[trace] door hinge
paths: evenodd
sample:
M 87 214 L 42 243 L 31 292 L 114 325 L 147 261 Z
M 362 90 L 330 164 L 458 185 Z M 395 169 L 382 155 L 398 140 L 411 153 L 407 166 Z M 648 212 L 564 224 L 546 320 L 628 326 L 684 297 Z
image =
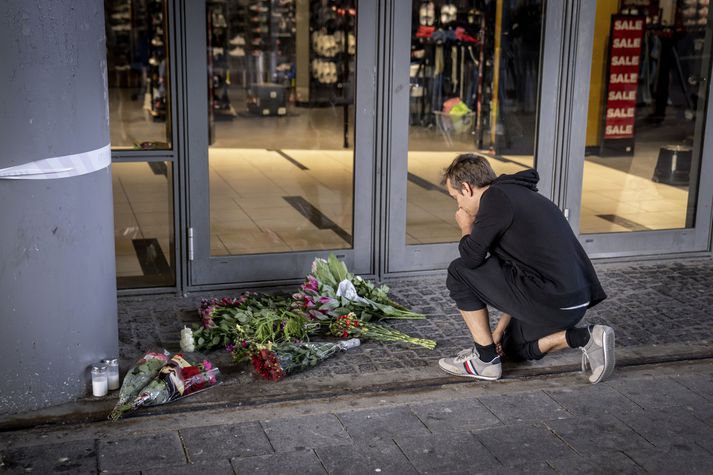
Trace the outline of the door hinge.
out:
M 569 220 L 569 213 L 570 215 L 569 211 L 571 211 L 567 208 L 566 207 L 563 211 L 565 219 Z
M 187 231 L 188 237 L 187 235 L 188 241 L 188 260 L 193 262 L 194 258 L 194 239 L 193 228 L 189 227 Z

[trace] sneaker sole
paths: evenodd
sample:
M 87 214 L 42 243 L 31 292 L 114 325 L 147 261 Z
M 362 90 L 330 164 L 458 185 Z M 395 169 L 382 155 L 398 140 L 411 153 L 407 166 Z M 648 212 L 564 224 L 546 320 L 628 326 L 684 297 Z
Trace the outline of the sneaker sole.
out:
M 602 344 L 604 351 L 604 370 L 598 379 L 592 382 L 594 384 L 598 383 L 611 376 L 615 368 L 615 335 L 613 329 L 609 327 L 604 329 L 602 337 Z
M 499 377 L 491 377 L 480 375 L 474 375 L 461 373 L 452 371 L 445 368 L 439 365 L 440 369 L 445 372 L 452 375 L 457 376 L 469 378 L 490 381 L 495 381 L 501 378 Z

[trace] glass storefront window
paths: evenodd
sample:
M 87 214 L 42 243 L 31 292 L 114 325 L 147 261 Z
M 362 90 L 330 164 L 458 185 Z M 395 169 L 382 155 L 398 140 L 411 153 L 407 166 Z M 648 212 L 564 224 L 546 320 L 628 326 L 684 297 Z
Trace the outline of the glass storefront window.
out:
M 590 90 L 580 229 L 582 233 L 611 233 L 694 227 L 696 192 L 699 176 L 707 83 L 710 67 L 710 53 L 705 45 L 710 43 L 708 23 L 710 15 L 708 0 L 678 0 L 639 2 L 612 0 L 599 0 L 597 4 Z
M 544 2 L 540 0 L 452 1 L 413 0 L 411 43 L 407 217 L 406 244 L 422 244 L 457 241 L 462 236 L 453 218 L 455 211 L 452 200 L 444 188 L 439 185 L 442 172 L 459 153 L 478 153 L 488 158 L 497 174 L 514 173 L 534 166 L 534 152 L 537 130 L 537 115 Z
M 107 71 L 108 75 L 111 143 L 114 150 L 131 149 L 171 149 L 171 138 L 169 81 L 166 10 L 166 0 L 105 0 L 105 18 L 107 45 Z
M 175 268 L 173 218 L 172 162 L 137 162 L 135 163 L 112 163 L 117 280 L 118 288 L 132 288 L 175 285 Z
M 352 248 L 354 144 L 354 91 L 356 47 L 356 2 L 352 0 L 207 1 L 207 36 L 209 127 L 209 169 L 212 255 L 233 255 Z

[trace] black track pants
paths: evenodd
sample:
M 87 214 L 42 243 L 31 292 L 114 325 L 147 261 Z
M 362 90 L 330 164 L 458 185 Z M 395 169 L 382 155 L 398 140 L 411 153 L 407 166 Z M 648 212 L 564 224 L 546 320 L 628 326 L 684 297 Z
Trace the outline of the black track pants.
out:
M 547 306 L 537 302 L 514 285 L 508 277 L 508 271 L 496 257 L 491 257 L 476 269 L 468 269 L 460 258 L 453 261 L 448 268 L 447 287 L 459 310 L 473 311 L 485 308 L 487 304 L 511 316 L 512 320 L 503 337 L 503 349 L 508 357 L 517 360 L 534 360 L 544 357 L 537 346 L 537 340 L 543 337 L 575 326 L 582 318 L 586 311 L 586 307 L 570 310 L 564 310 Z

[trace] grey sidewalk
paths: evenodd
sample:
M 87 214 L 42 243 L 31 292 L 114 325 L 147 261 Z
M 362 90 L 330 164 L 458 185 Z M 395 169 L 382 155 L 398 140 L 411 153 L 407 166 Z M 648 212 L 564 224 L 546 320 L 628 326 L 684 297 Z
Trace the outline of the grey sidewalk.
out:
M 407 346 L 369 343 L 326 361 L 316 368 L 275 383 L 256 379 L 249 365 L 235 366 L 225 351 L 217 351 L 209 354 L 225 374 L 225 384 L 176 404 L 141 410 L 141 414 L 177 412 L 213 407 L 241 406 L 378 390 L 400 390 L 461 383 L 461 379 L 449 376 L 439 370 L 437 364 L 439 358 L 452 355 L 471 344 L 466 328 L 445 290 L 445 275 L 440 275 L 388 281 L 395 299 L 429 316 L 423 321 L 392 321 L 388 323 L 415 336 L 435 339 L 439 346 L 433 351 Z M 585 322 L 610 324 L 616 329 L 618 365 L 713 357 L 713 259 L 695 259 L 691 260 L 612 264 L 597 264 L 597 269 L 609 298 L 586 314 Z M 179 330 L 186 324 L 198 323 L 197 308 L 202 297 L 239 294 L 235 291 L 206 293 L 185 298 L 168 295 L 121 298 L 119 304 L 119 322 L 121 361 L 123 371 L 147 350 L 165 348 L 178 351 Z M 108 397 L 96 400 L 91 398 L 59 408 L 21 415 L 0 411 L 0 428 L 82 418 L 99 420 L 109 411 L 117 396 L 111 393 Z M 576 371 L 579 367 L 580 353 L 575 349 L 548 356 L 539 362 L 505 366 L 505 377 L 509 378 Z
M 594 386 L 567 375 L 490 383 L 472 382 L 416 391 L 356 396 L 346 394 L 326 400 L 268 404 L 251 408 L 234 408 L 129 419 L 116 423 L 103 422 L 76 426 L 43 428 L 4 433 L 0 439 L 1 473 L 123 473 L 228 474 L 255 473 L 284 474 L 438 473 L 710 473 L 713 469 L 713 360 L 620 369 L 611 381 Z

